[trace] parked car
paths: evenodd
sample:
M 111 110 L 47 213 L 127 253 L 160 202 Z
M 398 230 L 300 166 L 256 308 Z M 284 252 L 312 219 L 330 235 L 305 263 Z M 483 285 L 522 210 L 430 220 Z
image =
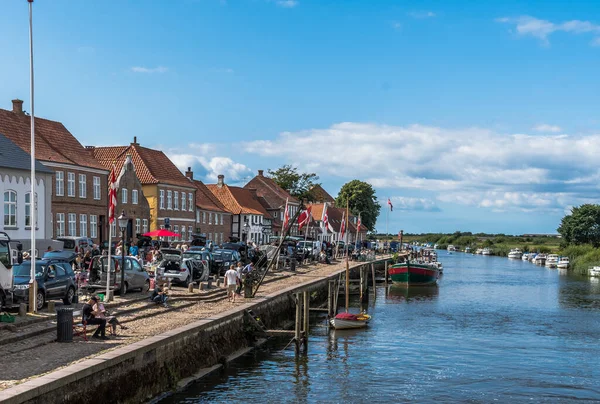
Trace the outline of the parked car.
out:
M 116 247 L 118 243 L 118 241 L 112 241 L 111 244 L 111 254 L 114 255 L 116 251 Z M 108 241 L 106 240 L 102 242 L 101 247 L 101 251 L 108 251 Z
M 125 283 L 124 288 L 125 294 L 128 290 L 139 289 L 143 292 L 149 291 L 150 287 L 150 276 L 139 263 L 135 258 L 125 256 Z M 87 287 L 94 290 L 105 289 L 107 284 L 108 256 L 95 256 L 92 260 L 87 277 Z M 112 256 L 111 259 L 112 260 L 111 271 L 109 280 L 115 291 L 121 291 L 121 281 L 122 257 Z
M 239 252 L 235 250 L 217 249 L 212 252 L 215 263 L 216 270 L 216 274 L 220 276 L 223 275 L 229 269 L 230 265 L 236 265 L 238 261 L 243 260 Z
M 77 254 L 72 251 L 54 250 L 52 251 L 48 251 L 44 253 L 42 259 L 48 260 L 51 259 L 60 259 L 64 260 L 68 262 L 72 265 L 74 264 L 77 257 Z
M 180 250 L 172 248 L 161 248 L 160 251 L 162 259 L 156 271 L 158 278 L 168 279 L 186 286 L 192 281 L 192 270 L 184 262 L 182 253 Z
M 202 281 L 206 281 L 212 272 L 211 273 L 212 266 L 216 269 L 212 255 L 209 250 L 193 248 L 195 249 L 189 249 L 183 253 L 183 261 L 192 272 L 192 280 Z
M 85 237 L 79 237 L 68 236 L 64 237 L 60 237 L 56 240 L 64 242 L 62 250 L 65 251 L 72 251 L 78 253 L 86 250 L 88 247 L 91 248 L 94 242 L 89 238 Z
M 76 287 L 75 274 L 69 262 L 62 259 L 50 258 L 52 259 L 43 259 L 35 261 L 35 277 L 37 284 L 37 290 L 36 305 L 38 310 L 42 309 L 47 301 L 57 299 L 62 300 L 65 305 L 71 305 L 76 294 Z M 14 303 L 28 302 L 29 298 L 29 284 L 32 261 L 23 261 L 23 263 L 13 266 Z

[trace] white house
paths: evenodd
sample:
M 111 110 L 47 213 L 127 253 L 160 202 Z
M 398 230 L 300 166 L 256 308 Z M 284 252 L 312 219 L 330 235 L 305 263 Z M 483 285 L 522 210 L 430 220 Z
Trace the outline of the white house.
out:
M 51 196 L 53 171 L 36 160 L 36 197 L 31 199 L 30 155 L 0 133 L 0 194 L 2 205 L 0 212 L 0 231 L 6 232 L 12 240 L 28 240 L 31 236 L 31 217 L 32 207 L 37 212 L 35 226 L 37 239 L 52 239 L 51 208 Z

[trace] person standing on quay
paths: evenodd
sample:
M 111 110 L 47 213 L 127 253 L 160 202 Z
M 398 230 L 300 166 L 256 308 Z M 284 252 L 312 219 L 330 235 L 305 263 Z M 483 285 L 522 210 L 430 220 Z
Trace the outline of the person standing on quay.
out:
M 236 292 L 236 288 L 239 282 L 239 277 L 238 273 L 235 269 L 234 265 L 231 265 L 229 270 L 225 274 L 225 284 L 227 291 L 228 298 L 230 302 L 235 302 Z

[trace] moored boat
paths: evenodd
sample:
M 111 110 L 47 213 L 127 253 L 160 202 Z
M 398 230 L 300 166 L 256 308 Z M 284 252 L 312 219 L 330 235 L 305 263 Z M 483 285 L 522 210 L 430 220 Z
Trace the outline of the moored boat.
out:
M 600 266 L 595 266 L 589 269 L 589 275 L 593 277 L 600 277 Z
M 367 314 L 362 313 L 357 315 L 349 313 L 340 313 L 330 320 L 331 326 L 337 330 L 348 329 L 353 329 L 366 327 L 371 318 L 372 317 Z
M 560 257 L 560 258 L 557 264 L 557 268 L 562 269 L 567 269 L 569 266 L 569 258 L 567 257 Z
M 437 268 L 432 267 L 430 263 L 415 263 L 409 261 L 393 265 L 389 269 L 390 276 L 393 283 L 413 285 L 425 285 L 434 284 L 438 281 L 441 271 Z
M 471 252 L 471 248 L 470 247 L 466 247 L 464 251 L 464 252 L 468 254 L 469 253 Z
M 533 261 L 536 265 L 545 265 L 546 260 L 547 258 L 546 254 L 537 254 Z
M 523 254 L 521 250 L 518 248 L 514 248 L 512 249 L 511 249 L 508 255 L 508 258 L 511 259 L 521 259 Z
M 482 251 L 482 255 L 492 255 L 492 253 L 490 249 L 486 247 Z
M 478 255 L 482 254 L 483 249 L 481 248 L 477 248 L 475 252 L 475 254 L 479 254 Z
M 523 254 L 521 259 L 524 261 L 528 261 L 529 259 L 530 253 L 525 253 Z
M 456 247 L 453 245 L 448 245 L 447 247 L 447 251 L 452 252 L 456 251 Z
M 547 257 L 545 264 L 546 267 L 551 268 L 556 268 L 559 260 L 559 256 L 556 254 L 549 254 Z

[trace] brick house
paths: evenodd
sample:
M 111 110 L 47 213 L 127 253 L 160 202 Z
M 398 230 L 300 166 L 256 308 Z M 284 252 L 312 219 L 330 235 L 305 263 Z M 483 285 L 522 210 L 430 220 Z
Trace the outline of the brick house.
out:
M 266 210 L 270 213 L 272 218 L 276 223 L 272 229 L 272 233 L 276 236 L 281 235 L 286 204 L 286 200 L 290 219 L 294 217 L 301 205 L 300 201 L 278 185 L 273 179 L 265 176 L 263 170 L 258 170 L 258 175 L 251 179 L 243 188 L 256 191 L 256 195 L 261 198 L 267 203 Z M 296 221 L 290 231 L 290 235 L 294 236 L 298 235 L 298 226 Z
M 311 202 L 320 203 L 327 203 L 331 205 L 335 204 L 335 199 L 319 184 L 313 186 L 310 190 Z
M 195 233 L 203 234 L 216 245 L 221 244 L 230 240 L 232 233 L 232 215 L 207 187 L 202 181 L 194 180 L 191 167 L 189 167 L 185 174 L 196 188 L 196 198 L 195 203 L 196 210 L 195 229 Z
M 137 234 L 142 234 L 148 232 L 150 228 L 150 208 L 149 203 L 144 194 L 143 187 L 136 173 L 131 154 L 127 154 L 124 158 L 121 156 L 115 160 L 97 159 L 105 168 L 112 169 L 114 162 L 115 171 L 118 176 L 117 203 L 114 216 L 118 217 L 123 211 L 131 223 L 133 238 Z M 120 231 L 115 220 L 112 230 L 113 239 L 120 237 Z M 96 149 L 89 146 L 88 149 Z
M 194 232 L 196 215 L 195 210 L 196 188 L 191 182 L 162 151 L 148 148 L 141 146 L 134 136 L 134 142 L 128 146 L 90 147 L 95 157 L 100 161 L 116 161 L 130 155 L 138 178 L 142 186 L 143 194 L 148 202 L 150 211 L 149 226 L 149 231 L 164 228 L 169 221 L 170 230 L 182 236 L 175 239 L 187 240 L 191 238 L 189 234 Z
M 268 242 L 268 237 L 263 231 L 265 223 L 264 218 L 270 215 L 257 199 L 255 191 L 239 187 L 230 186 L 224 183 L 224 175 L 219 175 L 217 184 L 207 184 L 206 186 L 211 192 L 223 205 L 228 212 L 232 214 L 231 229 L 231 240 L 251 240 L 258 244 L 262 244 Z
M 91 154 L 66 128 L 61 122 L 35 117 L 35 158 L 54 172 L 52 187 L 51 216 L 53 220 L 53 238 L 64 236 L 79 236 L 90 237 L 97 243 L 106 239 L 107 191 L 108 170 L 98 163 Z M 0 132 L 27 153 L 30 153 L 30 118 L 23 110 L 23 100 L 12 100 L 13 107 L 11 111 L 0 109 Z

